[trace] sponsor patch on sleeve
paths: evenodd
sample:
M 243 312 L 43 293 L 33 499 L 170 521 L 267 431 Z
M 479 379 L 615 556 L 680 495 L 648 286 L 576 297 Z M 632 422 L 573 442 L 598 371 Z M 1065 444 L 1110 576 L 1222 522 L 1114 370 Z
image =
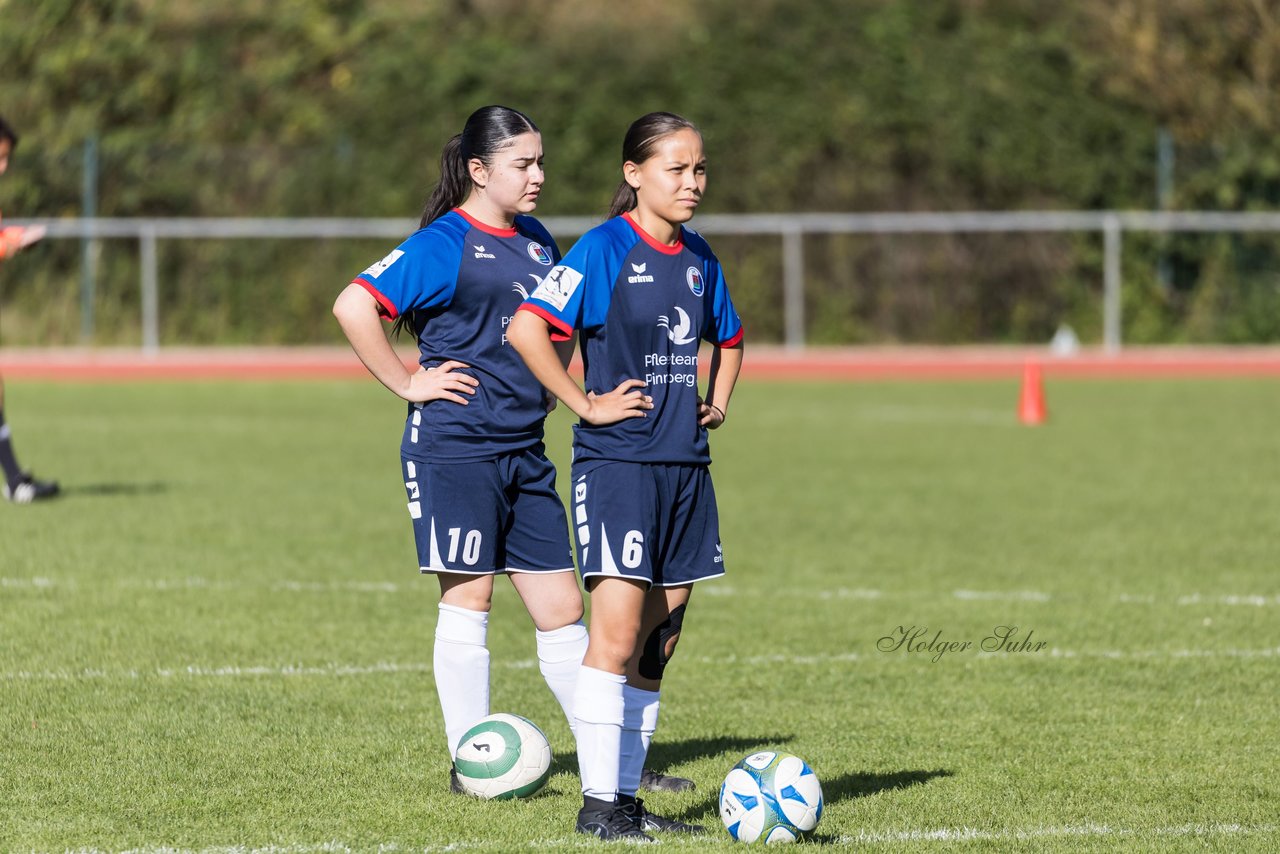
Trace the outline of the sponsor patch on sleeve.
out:
M 540 286 L 530 295 L 530 299 L 540 300 L 555 307 L 557 311 L 563 311 L 582 281 L 583 277 L 581 273 L 571 268 L 561 265 L 555 267 L 544 277 Z
M 382 259 L 368 267 L 361 275 L 369 278 L 376 279 L 401 257 L 405 253 L 401 250 L 397 249 L 392 251 Z

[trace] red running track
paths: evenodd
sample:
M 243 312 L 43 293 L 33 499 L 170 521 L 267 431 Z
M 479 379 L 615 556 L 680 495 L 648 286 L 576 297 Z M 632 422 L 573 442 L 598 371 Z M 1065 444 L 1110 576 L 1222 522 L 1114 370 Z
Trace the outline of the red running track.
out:
M 1054 357 L 1044 348 L 1008 347 L 914 347 L 812 348 L 795 353 L 778 347 L 747 347 L 743 375 L 750 378 L 785 380 L 961 380 L 1018 378 L 1029 360 L 1039 365 L 1044 376 L 1052 378 L 1107 378 L 1280 377 L 1280 347 L 1193 347 L 1127 348 L 1115 356 L 1088 349 L 1073 357 Z M 167 348 L 152 356 L 135 349 L 0 349 L 0 375 L 9 379 L 80 382 L 121 382 L 147 380 L 224 380 L 341 379 L 368 376 L 363 367 L 348 348 Z M 401 351 L 406 363 L 413 364 L 413 352 Z M 701 360 L 704 372 L 709 360 L 705 354 Z

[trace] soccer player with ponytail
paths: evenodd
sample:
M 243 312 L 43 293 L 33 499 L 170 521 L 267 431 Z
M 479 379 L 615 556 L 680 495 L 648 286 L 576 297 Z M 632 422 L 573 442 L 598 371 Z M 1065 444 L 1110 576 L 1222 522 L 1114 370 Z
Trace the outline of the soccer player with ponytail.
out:
M 507 574 L 535 624 L 538 659 L 543 676 L 573 726 L 572 702 L 579 666 L 587 644 L 582 597 L 573 572 L 564 507 L 555 489 L 555 470 L 543 451 L 543 423 L 552 400 L 507 341 L 507 327 L 517 308 L 560 257 L 554 240 L 532 216 L 544 183 L 542 137 L 529 116 L 508 107 L 490 106 L 476 110 L 442 152 L 440 180 L 426 203 L 419 230 L 358 276 L 337 298 L 333 311 L 358 357 L 382 384 L 409 403 L 401 446 L 401 464 L 421 572 L 436 575 L 441 590 L 433 667 L 451 758 L 463 733 L 489 712 L 489 660 L 487 628 L 495 575 Z M 420 369 L 407 370 L 383 330 L 383 319 L 412 331 L 418 342 Z M 564 366 L 572 354 L 572 340 L 559 345 L 554 357 Z M 461 791 L 451 768 L 451 788 Z
M 733 306 L 719 262 L 702 236 L 682 226 L 693 217 L 707 184 L 702 137 L 693 123 L 671 113 L 650 113 L 631 124 L 623 144 L 622 179 L 606 222 L 585 234 L 521 307 L 510 326 L 510 340 L 541 383 L 582 420 L 575 429 L 571 495 L 579 565 L 592 602 L 589 643 L 575 692 L 576 734 L 584 800 L 575 829 L 607 839 L 653 840 L 645 831 L 703 832 L 703 828 L 652 814 L 636 796 L 648 748 L 657 726 L 661 681 L 681 633 L 694 583 L 724 574 L 707 431 L 723 425 L 742 359 L 742 325 Z M 585 371 L 585 391 L 565 370 L 554 343 L 580 333 Z M 698 392 L 699 341 L 712 345 L 705 399 Z

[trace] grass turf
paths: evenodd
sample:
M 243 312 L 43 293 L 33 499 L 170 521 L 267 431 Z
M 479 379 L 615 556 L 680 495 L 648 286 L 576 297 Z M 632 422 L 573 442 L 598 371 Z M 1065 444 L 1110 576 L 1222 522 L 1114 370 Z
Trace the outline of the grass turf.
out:
M 715 812 L 719 780 L 743 754 L 768 746 L 803 755 L 823 780 L 827 807 L 816 840 L 857 850 L 1274 850 L 1280 839 L 1276 780 L 1280 642 L 1277 445 L 1280 399 L 1273 381 L 1050 382 L 1051 424 L 1033 429 L 1016 425 L 1012 383 L 898 384 L 743 383 L 713 448 L 728 577 L 699 586 L 664 691 L 663 719 L 649 764 L 696 779 L 695 793 L 650 795 L 651 809 L 710 826 L 711 838 L 668 845 L 732 848 Z M 499 583 L 490 630 L 494 709 L 522 713 L 544 726 L 557 757 L 547 794 L 522 803 L 484 803 L 448 795 L 444 743 L 430 670 L 436 583 L 417 575 L 396 461 L 402 409 L 372 381 L 332 383 L 49 385 L 10 383 L 7 408 L 21 459 L 65 485 L 60 501 L 0 509 L 0 850 L 520 850 L 595 846 L 571 831 L 578 800 L 572 737 L 537 671 L 531 625 L 509 585 Z M 558 412 L 550 428 L 552 455 L 567 474 L 567 419 Z M 979 649 L 1002 626 L 1017 628 L 1018 651 Z

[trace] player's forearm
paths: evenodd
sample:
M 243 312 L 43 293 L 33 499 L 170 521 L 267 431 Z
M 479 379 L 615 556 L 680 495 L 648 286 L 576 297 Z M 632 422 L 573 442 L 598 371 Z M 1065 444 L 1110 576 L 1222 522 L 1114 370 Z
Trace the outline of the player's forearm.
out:
M 553 341 L 553 346 L 562 365 L 567 371 L 572 359 L 575 348 L 576 341 L 574 337 L 570 337 L 567 341 Z
M 411 374 L 394 350 L 383 329 L 383 323 L 378 314 L 376 300 L 358 285 L 350 285 L 338 296 L 333 308 L 334 315 L 356 354 L 374 377 L 395 394 L 404 397 L 409 385 Z
M 567 359 L 562 362 L 562 354 L 550 339 L 550 326 L 541 318 L 529 311 L 518 311 L 508 328 L 508 340 L 517 351 L 535 377 L 547 390 L 582 418 L 590 406 L 587 396 L 567 371 Z
M 741 368 L 743 357 L 743 348 L 741 342 L 733 347 L 728 348 L 717 346 L 713 348 L 708 381 L 708 388 L 705 400 L 708 405 L 718 408 L 722 415 L 727 414 L 728 406 Z

